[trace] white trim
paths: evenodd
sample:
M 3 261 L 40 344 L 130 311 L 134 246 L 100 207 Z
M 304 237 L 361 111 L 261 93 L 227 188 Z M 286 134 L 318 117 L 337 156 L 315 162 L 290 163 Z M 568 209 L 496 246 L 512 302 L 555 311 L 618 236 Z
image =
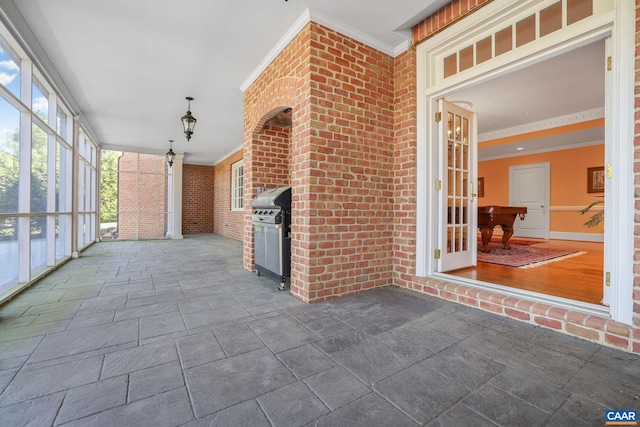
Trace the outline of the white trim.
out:
M 484 161 L 517 157 L 550 152 L 568 150 L 575 149 L 604 144 L 604 140 L 596 140 L 579 143 L 562 145 L 554 147 L 550 147 L 531 150 L 516 151 L 495 156 L 480 156 L 482 147 L 479 147 L 479 161 Z
M 317 23 L 365 44 L 393 57 L 395 48 L 394 47 L 380 41 L 335 19 L 314 10 L 310 10 L 310 21 Z
M 568 115 L 531 123 L 525 125 L 508 128 L 486 133 L 479 135 L 478 140 L 479 144 L 492 140 L 532 132 L 549 129 L 597 119 L 604 118 L 605 114 L 604 108 L 598 108 Z
M 221 159 L 214 163 L 214 167 L 215 166 L 223 162 L 229 158 L 230 157 L 238 153 L 238 151 L 242 151 L 243 149 L 243 144 L 236 149 L 222 157 Z
M 504 21 L 531 15 L 530 9 L 550 5 L 552 0 L 506 0 L 491 3 L 421 44 L 417 48 L 417 96 L 417 143 L 418 165 L 417 188 L 416 275 L 421 276 L 435 276 L 429 254 L 434 248 L 433 239 L 428 238 L 433 211 L 434 190 L 429 183 L 434 182 L 433 167 L 429 167 L 435 155 L 433 132 L 434 126 L 430 126 L 434 101 L 460 89 L 543 60 L 610 35 L 612 39 L 611 54 L 614 66 L 608 78 L 606 106 L 606 134 L 605 163 L 612 165 L 612 177 L 607 182 L 605 209 L 609 212 L 605 237 L 605 271 L 610 273 L 613 285 L 605 290 L 605 298 L 611 293 L 610 317 L 619 322 L 632 325 L 633 309 L 632 297 L 634 278 L 633 274 L 634 232 L 634 158 L 633 154 L 635 33 L 635 5 L 628 1 L 616 1 L 616 7 L 601 15 L 597 14 L 519 48 L 445 79 L 439 78 L 436 65 L 446 54 L 469 44 L 469 40 L 486 36 L 506 25 Z M 446 276 L 448 280 L 459 281 L 456 277 Z M 542 300 L 544 296 L 534 295 L 535 300 Z M 603 306 L 600 315 L 608 314 Z
M 605 271 L 611 273 L 611 280 L 614 285 L 609 287 L 612 319 L 631 326 L 633 319 L 633 296 L 634 275 L 633 271 L 634 237 L 634 118 L 635 74 L 635 2 L 627 1 L 618 1 L 610 46 L 614 69 L 606 74 L 611 74 L 606 91 L 611 98 L 607 104 L 610 108 L 606 112 L 607 127 L 610 132 L 607 136 L 612 143 L 605 146 L 605 164 L 612 164 L 612 177 L 605 183 L 605 208 L 607 215 L 605 238 Z
M 586 233 L 564 232 L 560 232 L 550 231 L 550 239 L 563 240 L 583 241 L 588 242 L 597 242 L 604 243 L 604 234 L 598 233 Z
M 244 93 L 253 83 L 266 69 L 269 65 L 297 35 L 311 20 L 310 10 L 306 9 L 303 13 L 276 44 L 260 63 L 249 75 L 245 81 L 240 85 L 240 90 Z
M 411 32 L 406 32 L 407 35 L 397 32 L 395 34 L 407 39 L 396 46 L 392 46 L 356 29 L 345 24 L 333 18 L 311 9 L 306 9 L 302 14 L 277 43 L 240 86 L 240 90 L 244 93 L 272 62 L 309 22 L 315 22 L 339 33 L 351 38 L 390 56 L 395 57 L 408 50 L 411 44 Z
M 569 211 L 577 213 L 586 207 L 584 206 L 552 206 L 548 209 L 551 211 Z M 603 211 L 605 207 L 599 206 L 595 206 L 590 209 L 590 210 L 597 211 Z
M 525 299 L 567 309 L 604 317 L 609 317 L 608 307 L 558 297 L 519 289 L 461 277 L 452 276 L 445 273 L 434 273 L 433 277 L 472 286 L 475 288 L 496 292 L 505 295 L 521 299 Z
M 244 211 L 244 162 L 242 158 L 231 165 L 231 195 L 230 193 L 231 203 L 230 210 L 233 212 L 240 212 Z
M 181 154 L 176 154 L 170 173 L 168 177 L 170 180 L 170 191 L 168 203 L 168 211 L 169 215 L 168 222 L 168 233 L 171 239 L 178 240 L 183 238 L 182 221 L 182 216 L 183 206 L 182 202 L 183 192 L 183 162 L 184 156 Z

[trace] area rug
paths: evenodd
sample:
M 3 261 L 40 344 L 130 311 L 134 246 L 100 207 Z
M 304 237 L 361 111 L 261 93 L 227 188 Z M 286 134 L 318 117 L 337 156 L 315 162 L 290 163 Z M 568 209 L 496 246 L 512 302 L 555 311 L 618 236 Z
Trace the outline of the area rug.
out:
M 533 240 L 521 238 L 512 238 L 509 240 L 509 244 L 513 245 L 514 244 L 527 246 L 542 243 L 545 241 L 541 240 Z M 498 236 L 493 235 L 489 243 L 500 243 L 501 245 L 502 236 L 498 235 Z M 479 237 L 478 240 L 479 244 L 481 241 L 481 237 Z
M 511 243 L 511 250 L 503 249 L 501 243 L 495 242 L 490 242 L 489 246 L 491 250 L 489 253 L 480 252 L 479 247 L 477 257 L 478 262 L 488 263 L 520 268 L 531 268 L 584 254 L 585 252 L 570 250 L 566 250 L 547 248 L 540 248 L 533 245 L 523 245 Z

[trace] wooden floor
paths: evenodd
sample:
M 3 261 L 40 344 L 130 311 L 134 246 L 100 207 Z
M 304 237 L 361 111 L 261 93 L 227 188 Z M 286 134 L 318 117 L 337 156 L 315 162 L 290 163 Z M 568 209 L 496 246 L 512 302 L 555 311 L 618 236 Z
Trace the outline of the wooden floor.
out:
M 585 254 L 532 268 L 525 269 L 509 267 L 479 262 L 478 266 L 453 271 L 448 274 L 516 288 L 600 305 L 603 295 L 603 243 L 556 240 L 542 240 L 535 246 L 563 249 L 577 250 L 586 252 Z

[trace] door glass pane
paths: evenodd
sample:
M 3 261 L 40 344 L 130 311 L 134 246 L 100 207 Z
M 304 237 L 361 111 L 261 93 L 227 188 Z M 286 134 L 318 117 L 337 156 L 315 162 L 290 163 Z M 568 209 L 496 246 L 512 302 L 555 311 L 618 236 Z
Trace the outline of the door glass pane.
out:
M 500 31 L 495 34 L 495 56 L 498 56 L 511 50 L 512 48 L 512 27 L 508 27 Z
M 488 60 L 492 58 L 492 37 L 488 37 L 476 43 L 476 64 L 479 64 Z
M 592 15 L 593 13 L 593 0 L 567 0 L 567 24 L 569 25 L 579 21 Z
M 448 208 L 447 215 L 447 248 L 449 253 L 467 251 L 470 245 L 469 236 L 470 213 L 468 209 L 469 203 L 469 159 L 470 155 L 469 138 L 469 120 L 457 114 L 448 113 L 447 132 L 448 155 L 447 164 L 447 204 Z
M 536 22 L 535 15 L 534 15 L 519 21 L 516 25 L 516 46 L 519 47 L 532 41 L 535 40 L 535 29 Z
M 562 1 L 555 4 L 544 9 L 540 11 L 540 35 L 541 37 L 549 34 L 562 28 Z
M 474 63 L 473 56 L 473 45 L 466 48 L 465 48 L 460 51 L 460 71 L 462 71 L 468 69 L 472 67 Z
M 449 56 L 444 59 L 444 76 L 445 78 L 453 75 L 457 73 L 457 53 L 453 53 L 455 54 Z

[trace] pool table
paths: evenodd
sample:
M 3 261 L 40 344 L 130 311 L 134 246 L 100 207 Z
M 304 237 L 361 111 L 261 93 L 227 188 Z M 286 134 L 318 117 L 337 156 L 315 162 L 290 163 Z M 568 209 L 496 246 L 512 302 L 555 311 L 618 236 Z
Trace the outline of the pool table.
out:
M 489 243 L 493 234 L 493 230 L 495 226 L 500 225 L 503 231 L 502 243 L 504 248 L 511 249 L 509 241 L 513 233 L 513 225 L 517 216 L 523 221 L 527 212 L 527 207 L 509 206 L 478 206 L 478 227 L 480 228 L 482 239 L 481 252 L 490 252 Z

